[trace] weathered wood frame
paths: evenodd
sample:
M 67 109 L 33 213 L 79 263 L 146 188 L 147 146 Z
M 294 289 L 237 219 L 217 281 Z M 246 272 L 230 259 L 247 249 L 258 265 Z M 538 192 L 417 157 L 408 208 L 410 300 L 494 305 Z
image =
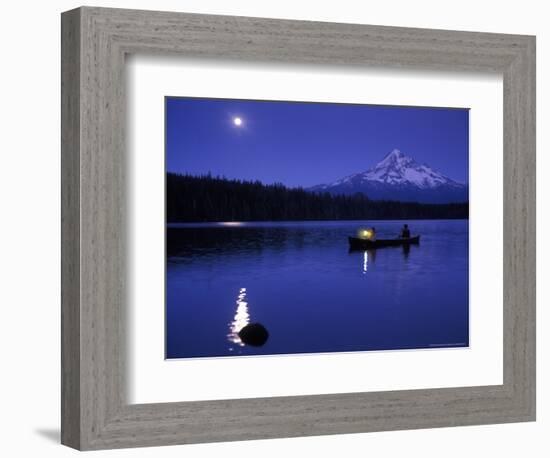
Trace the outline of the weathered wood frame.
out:
M 83 7 L 62 14 L 62 443 L 81 450 L 314 435 L 525 421 L 535 420 L 535 37 L 527 36 L 281 20 Z M 504 385 L 454 388 L 156 404 L 131 405 L 126 402 L 125 339 L 126 274 L 125 217 L 125 55 L 129 53 L 159 53 L 185 56 L 282 62 L 364 66 L 375 65 L 426 69 L 461 70 L 502 73 L 504 84 Z

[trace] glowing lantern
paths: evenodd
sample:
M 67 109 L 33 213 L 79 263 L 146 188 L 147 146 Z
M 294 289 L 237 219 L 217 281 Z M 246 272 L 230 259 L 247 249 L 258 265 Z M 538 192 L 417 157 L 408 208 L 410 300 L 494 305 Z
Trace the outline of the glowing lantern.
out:
M 359 238 L 370 240 L 373 236 L 373 231 L 370 229 L 360 229 L 358 232 Z

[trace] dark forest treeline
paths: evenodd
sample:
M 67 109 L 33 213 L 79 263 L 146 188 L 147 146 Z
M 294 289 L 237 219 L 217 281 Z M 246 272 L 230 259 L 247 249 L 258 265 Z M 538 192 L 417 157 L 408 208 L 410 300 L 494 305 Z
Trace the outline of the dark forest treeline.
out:
M 258 181 L 229 180 L 221 177 L 183 175 L 167 173 L 167 222 L 257 221 L 312 220 L 397 219 L 468 219 L 468 203 L 438 204 L 425 204 L 391 201 L 372 201 L 362 194 L 333 196 L 328 193 L 312 193 L 299 188 L 288 188 L 281 184 L 265 185 Z

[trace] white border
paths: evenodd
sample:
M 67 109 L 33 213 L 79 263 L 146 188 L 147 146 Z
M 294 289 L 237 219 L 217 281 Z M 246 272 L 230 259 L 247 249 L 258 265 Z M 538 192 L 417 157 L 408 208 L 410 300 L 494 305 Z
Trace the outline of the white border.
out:
M 502 77 L 495 75 L 356 68 L 216 62 L 162 57 L 130 56 L 127 61 L 128 88 L 129 214 L 129 325 L 128 358 L 130 403 L 141 403 L 260 397 L 502 384 L 503 366 L 503 236 Z M 164 361 L 164 99 L 165 95 L 253 99 L 292 100 L 426 106 L 470 107 L 470 349 L 441 349 L 200 359 Z

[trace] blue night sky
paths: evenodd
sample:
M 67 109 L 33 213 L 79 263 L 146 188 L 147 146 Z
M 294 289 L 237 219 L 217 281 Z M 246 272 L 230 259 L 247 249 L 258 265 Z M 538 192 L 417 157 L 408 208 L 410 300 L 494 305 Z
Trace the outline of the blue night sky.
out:
M 395 148 L 457 181 L 468 183 L 469 113 L 468 109 L 457 109 L 314 103 L 256 101 L 168 97 L 166 101 L 166 171 L 196 175 L 208 173 L 246 180 L 259 180 L 266 184 L 279 182 L 291 187 L 306 187 L 334 181 L 345 176 L 367 170 L 381 160 Z M 240 127 L 233 124 L 236 116 L 243 120 Z

